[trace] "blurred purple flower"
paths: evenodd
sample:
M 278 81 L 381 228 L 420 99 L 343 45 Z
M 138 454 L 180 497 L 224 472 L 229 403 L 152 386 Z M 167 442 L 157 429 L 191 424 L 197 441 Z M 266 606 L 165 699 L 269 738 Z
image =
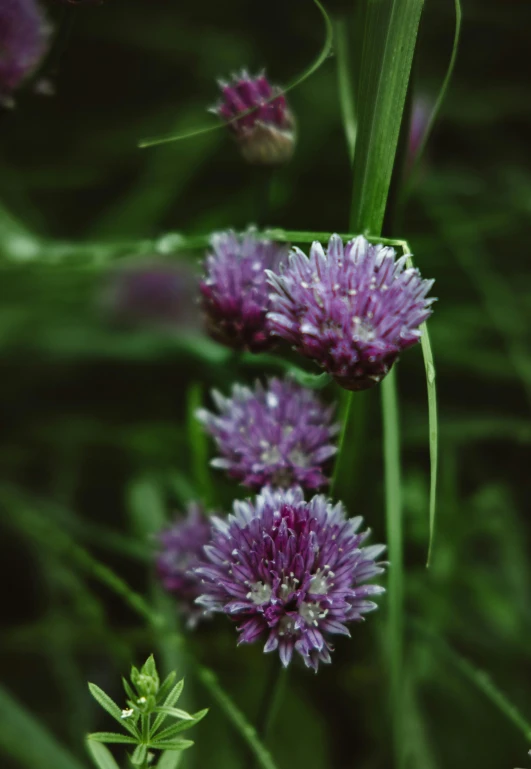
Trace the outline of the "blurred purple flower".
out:
M 231 398 L 225 398 L 218 392 L 212 393 L 220 415 L 201 409 L 197 416 L 215 440 L 222 457 L 212 460 L 213 466 L 226 470 L 230 476 L 257 490 L 266 485 L 285 488 L 295 485 L 314 490 L 329 482 L 323 472 L 323 464 L 338 451 L 331 442 L 339 427 L 331 422 L 334 409 L 324 405 L 311 390 L 304 388 L 290 380 L 271 379 L 265 388 L 257 381 L 254 390 L 238 385 L 233 386 Z
M 320 662 L 329 663 L 333 648 L 328 638 L 334 634 L 350 635 L 345 623 L 363 620 L 364 614 L 378 607 L 369 598 L 385 591 L 381 586 L 363 584 L 383 572 L 383 564 L 374 560 L 385 550 L 383 545 L 361 547 L 369 532 L 357 533 L 362 518 L 347 519 L 341 503 L 334 505 L 321 494 L 305 502 L 301 488 L 273 492 L 266 488 L 254 501 L 234 502 L 234 513 L 225 520 L 213 518 L 212 542 L 204 548 L 210 564 L 197 567 L 196 574 L 202 578 L 201 595 L 197 602 L 209 612 L 223 612 L 238 622 L 239 643 L 250 643 L 267 634 L 264 652 L 278 651 L 282 664 L 287 667 L 295 650 L 301 655 L 306 665 L 316 671 Z
M 434 281 L 422 280 L 417 269 L 406 268 L 406 256 L 395 261 L 395 250 L 381 245 L 373 246 L 361 235 L 344 245 L 340 237 L 333 235 L 325 252 L 320 243 L 314 241 L 308 258 L 299 248 L 292 249 L 287 267 L 278 274 L 267 272 L 273 291 L 271 295 L 272 309 L 268 315 L 271 331 L 290 343 L 302 354 L 317 361 L 343 387 L 350 390 L 359 390 L 371 387 L 385 376 L 401 352 L 420 340 L 419 326 L 430 316 L 432 299 L 425 298 Z
M 35 71 L 47 51 L 50 33 L 50 29 L 47 23 L 43 12 L 35 0 L 1 0 L 0 5 L 0 102 L 9 103 L 11 94 Z
M 265 269 L 277 270 L 282 260 L 287 259 L 287 248 L 267 239 L 260 238 L 254 229 L 250 228 L 245 234 L 239 235 L 232 231 L 216 233 L 211 238 L 211 251 L 207 255 L 204 265 L 205 276 L 200 284 L 203 309 L 205 313 L 208 331 L 215 340 L 232 348 L 260 352 L 269 348 L 275 343 L 270 334 L 266 318 L 267 312 L 270 307 L 269 292 Z
M 177 519 L 172 526 L 158 534 L 160 549 L 157 559 L 157 572 L 165 589 L 175 595 L 182 613 L 186 616 L 188 627 L 195 627 L 203 611 L 194 603 L 200 594 L 200 581 L 192 569 L 199 566 L 204 560 L 203 548 L 210 540 L 211 524 L 201 505 L 194 503 L 188 505 L 186 515 Z
M 104 290 L 102 298 L 102 305 L 107 315 L 117 324 L 127 326 L 149 326 L 169 331 L 188 332 L 198 330 L 201 324 L 200 314 L 196 299 L 197 278 L 188 264 L 153 257 L 130 261 L 115 270 Z
M 408 147 L 406 161 L 406 173 L 410 173 L 413 167 L 422 144 L 427 129 L 429 124 L 430 117 L 433 107 L 431 101 L 427 98 L 420 96 L 414 99 L 408 141 Z
M 290 159 L 293 153 L 295 141 L 295 121 L 280 87 L 270 85 L 263 73 L 253 78 L 244 70 L 240 75 L 235 75 L 230 83 L 220 81 L 222 99 L 212 111 L 227 123 L 229 129 L 233 134 L 246 161 L 255 164 L 281 164 Z

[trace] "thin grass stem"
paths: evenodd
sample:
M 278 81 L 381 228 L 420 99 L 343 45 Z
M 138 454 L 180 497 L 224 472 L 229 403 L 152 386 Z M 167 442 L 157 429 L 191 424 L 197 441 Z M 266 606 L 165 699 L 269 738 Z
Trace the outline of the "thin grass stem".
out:
M 404 616 L 404 574 L 401 487 L 400 450 L 398 400 L 395 369 L 393 368 L 381 384 L 383 427 L 386 515 L 386 524 L 390 565 L 388 588 L 388 632 L 391 690 L 391 704 L 393 716 L 393 737 L 395 748 L 395 757 L 398 766 L 402 766 L 403 700 L 402 696 Z

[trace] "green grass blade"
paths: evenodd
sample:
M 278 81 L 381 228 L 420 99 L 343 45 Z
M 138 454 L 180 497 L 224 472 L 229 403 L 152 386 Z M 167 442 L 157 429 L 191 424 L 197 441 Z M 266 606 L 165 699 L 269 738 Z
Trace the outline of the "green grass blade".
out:
M 192 477 L 196 492 L 208 506 L 213 502 L 211 476 L 209 470 L 209 444 L 206 431 L 197 419 L 196 414 L 203 404 L 203 389 L 200 383 L 194 382 L 189 387 L 187 395 L 187 421 L 188 439 L 191 452 Z
M 402 683 L 404 619 L 404 578 L 401 486 L 399 421 L 396 379 L 396 369 L 394 366 L 381 384 L 383 424 L 386 524 L 390 565 L 388 584 L 388 640 L 390 651 L 390 668 L 391 700 L 396 758 L 399 767 L 401 763 L 402 746 Z
M 89 552 L 79 545 L 61 528 L 45 515 L 46 505 L 43 510 L 33 509 L 39 505 L 10 487 L 3 485 L 0 489 L 1 498 L 10 505 L 13 520 L 21 530 L 44 547 L 76 565 L 84 572 L 106 586 L 121 597 L 130 607 L 155 627 L 160 627 L 164 619 L 155 611 L 141 595 L 132 590 L 126 582 L 108 567 L 97 560 Z
M 109 750 L 102 743 L 93 742 L 87 738 L 86 743 L 87 750 L 98 769 L 119 769 L 118 765 Z
M 449 87 L 454 70 L 459 46 L 462 16 L 462 12 L 460 0 L 454 0 L 455 12 L 455 26 L 452 50 L 448 67 L 436 101 L 431 113 L 415 157 L 414 164 L 410 174 L 408 189 L 414 181 L 419 164 L 424 152 Z
M 188 251 L 207 248 L 212 234 L 186 235 L 170 231 L 153 240 L 121 241 L 95 241 L 80 243 L 57 240 L 35 240 L 31 255 L 26 255 L 26 260 L 34 264 L 48 265 L 52 270 L 68 263 L 69 267 L 79 267 L 88 265 L 105 269 L 110 262 L 124 258 L 157 254 L 168 256 L 176 255 Z M 218 344 L 206 338 L 197 337 L 192 339 L 182 338 L 175 340 L 175 344 L 183 351 L 212 364 L 224 364 L 230 356 L 230 351 Z M 295 231 L 278 228 L 267 228 L 262 232 L 263 236 L 280 242 L 310 244 L 316 240 L 326 244 L 334 233 L 318 231 Z M 14 246 L 9 241 L 3 245 L 3 256 L 7 261 L 15 262 L 19 257 Z M 404 241 L 368 235 L 369 242 L 401 246 Z M 347 233 L 338 233 L 344 241 L 352 239 L 360 232 L 352 231 Z
M 5 689 L 0 684 L 0 749 L 6 754 L 16 759 L 19 765 L 33 769 L 46 766 L 56 769 L 84 769 L 84 765 L 64 747 L 57 740 L 41 723 Z
M 157 765 L 157 769 L 177 769 L 181 761 L 183 754 L 181 751 L 165 751 L 162 755 Z
M 346 138 L 349 158 L 351 163 L 353 162 L 357 132 L 357 125 L 353 93 L 353 88 L 348 50 L 348 33 L 345 19 L 338 19 L 335 23 L 335 44 L 337 63 L 339 98 L 343 125 Z
M 470 661 L 453 650 L 448 644 L 425 627 L 420 623 L 416 622 L 415 627 L 432 645 L 436 649 L 462 673 L 477 689 L 483 693 L 500 712 L 504 714 L 511 723 L 520 730 L 526 740 L 531 742 L 531 722 L 521 713 L 519 709 L 498 687 L 487 672 L 474 666 Z
M 353 403 L 353 397 L 351 392 L 342 390 L 340 394 L 338 413 L 338 419 L 340 426 L 340 432 L 338 444 L 338 450 L 334 464 L 334 468 L 330 486 L 330 496 L 333 498 L 337 491 L 339 476 L 341 468 L 341 458 L 343 454 L 345 446 L 345 442 Z
M 433 551 L 436 517 L 436 504 L 438 469 L 438 417 L 436 383 L 436 373 L 427 325 L 423 323 L 420 328 L 421 332 L 421 345 L 425 367 L 428 403 L 429 440 L 430 470 L 429 515 L 429 538 L 427 562 L 426 567 L 430 567 Z M 408 267 L 414 267 L 408 243 L 403 243 L 404 254 L 408 256 Z
M 431 563 L 435 533 L 438 466 L 438 416 L 436 386 L 436 374 L 430 340 L 426 322 L 421 327 L 421 345 L 423 354 L 426 376 L 428 403 L 429 437 L 430 471 L 429 514 L 429 538 L 427 562 L 427 568 Z
M 380 234 L 385 212 L 408 85 L 423 4 L 423 0 L 394 0 L 390 6 L 387 0 L 368 0 L 366 23 L 360 75 L 359 103 L 357 107 L 358 121 L 358 130 L 353 170 L 354 181 L 350 227 L 358 231 Z
M 317 71 L 327 59 L 332 49 L 333 37 L 333 31 L 332 24 L 328 15 L 321 3 L 317 0 L 312 0 L 322 14 L 325 26 L 325 40 L 322 48 L 319 54 L 312 64 L 291 82 L 282 92 L 286 93 L 298 86 Z M 161 137 L 149 138 L 142 140 L 138 143 L 139 148 L 146 148 L 175 141 L 181 140 L 226 128 L 226 123 L 219 123 L 212 126 L 207 126 L 194 130 L 183 133 Z M 243 114 L 236 119 L 240 119 L 242 115 L 250 114 L 257 109 L 255 108 Z
M 203 684 L 212 696 L 243 739 L 252 751 L 259 766 L 263 769 L 277 769 L 276 765 L 271 755 L 260 740 L 254 727 L 248 722 L 243 714 L 236 706 L 221 687 L 214 673 L 202 666 L 198 665 L 195 671 Z

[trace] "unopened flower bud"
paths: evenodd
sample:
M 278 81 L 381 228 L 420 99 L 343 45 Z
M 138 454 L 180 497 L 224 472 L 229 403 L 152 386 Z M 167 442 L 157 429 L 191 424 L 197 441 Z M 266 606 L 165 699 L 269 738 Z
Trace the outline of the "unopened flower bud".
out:
M 242 155 L 249 163 L 263 165 L 279 165 L 290 159 L 293 153 L 295 142 L 295 121 L 282 91 L 279 87 L 271 85 L 263 73 L 253 78 L 244 70 L 239 75 L 235 75 L 230 83 L 220 81 L 222 99 L 212 111 L 225 121 L 236 139 Z
M 11 94 L 35 71 L 42 60 L 47 50 L 50 33 L 50 28 L 40 7 L 35 0 L 1 0 L 0 5 L 0 103 L 9 104 Z

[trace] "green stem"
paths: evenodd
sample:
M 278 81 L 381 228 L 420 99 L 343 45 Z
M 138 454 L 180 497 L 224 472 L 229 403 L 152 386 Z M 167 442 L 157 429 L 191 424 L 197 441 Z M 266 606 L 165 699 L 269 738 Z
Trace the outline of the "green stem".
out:
M 258 714 L 256 730 L 258 737 L 265 746 L 267 743 L 267 739 L 273 725 L 278 708 L 282 699 L 287 673 L 280 665 L 276 656 L 273 660 L 273 668 L 267 679 Z M 254 769 L 257 765 L 256 757 L 253 755 L 248 763 L 248 769 Z
M 394 367 L 384 380 L 381 387 L 383 427 L 386 515 L 386 525 L 388 541 L 388 549 L 391 566 L 389 573 L 388 592 L 389 611 L 388 616 L 388 630 L 391 696 L 393 719 L 393 738 L 397 765 L 402 766 L 402 722 L 403 704 L 402 689 L 403 669 L 404 593 L 403 576 L 404 572 L 401 497 L 400 456 L 398 401 L 395 372 Z
M 330 496 L 332 497 L 336 494 L 337 490 L 345 444 L 348 424 L 353 402 L 352 393 L 343 389 L 340 394 L 339 408 L 340 434 L 338 444 L 338 450 L 335 461 L 333 474 L 330 486 Z

